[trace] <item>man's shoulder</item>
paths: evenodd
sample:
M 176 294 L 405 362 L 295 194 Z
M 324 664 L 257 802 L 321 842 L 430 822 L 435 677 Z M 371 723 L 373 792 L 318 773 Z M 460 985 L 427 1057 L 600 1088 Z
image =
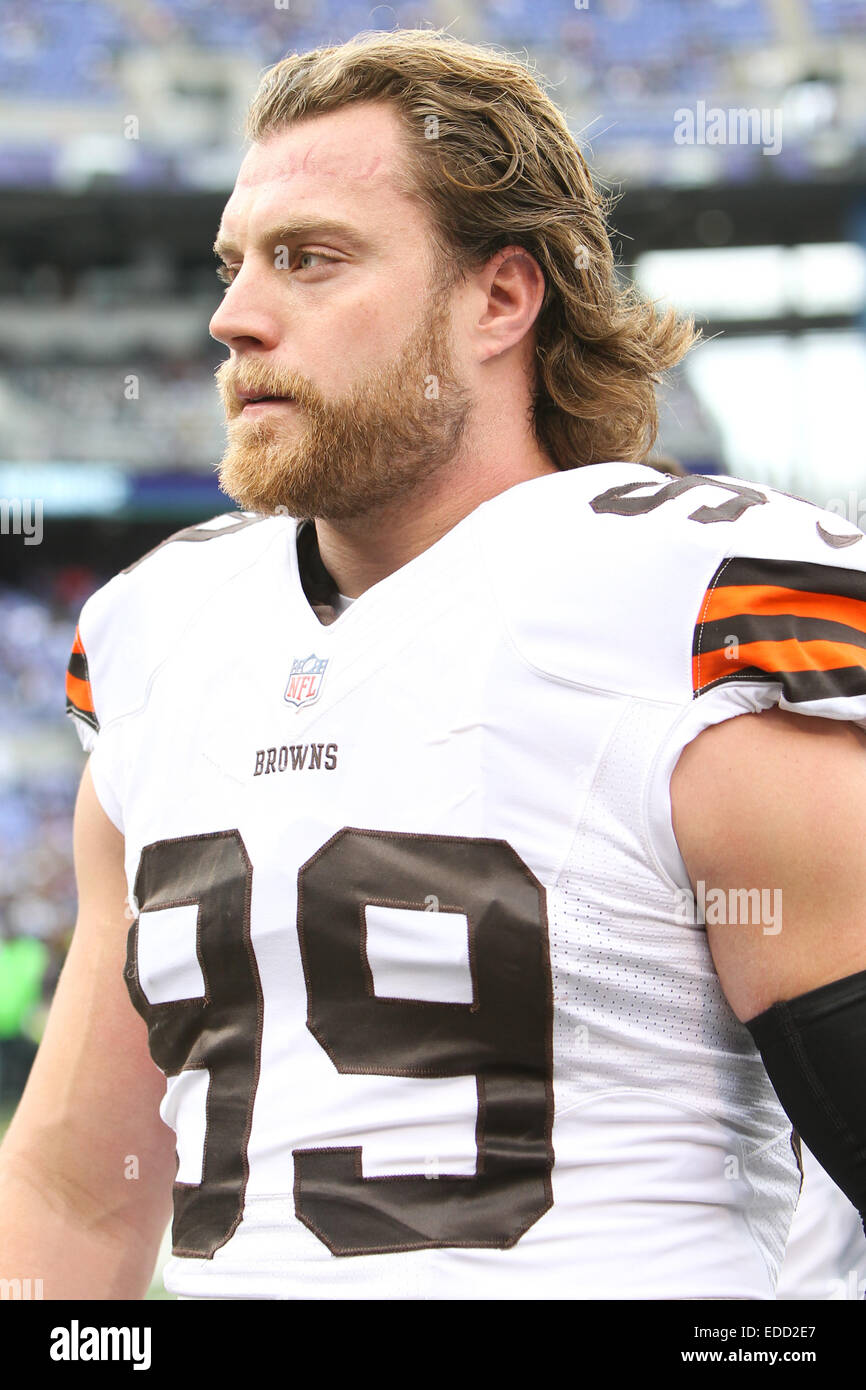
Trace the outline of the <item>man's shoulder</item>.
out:
M 725 475 L 672 477 L 635 463 L 604 463 L 549 475 L 512 489 L 481 508 L 479 533 L 488 571 L 518 648 L 533 665 L 556 676 L 648 698 L 685 701 L 721 680 L 745 680 L 784 660 L 787 641 L 834 635 L 809 625 L 842 617 L 860 631 L 857 603 L 866 603 L 866 538 L 855 526 L 813 504 L 762 485 Z M 776 620 L 786 612 L 797 615 L 796 631 Z M 732 641 L 740 643 L 744 660 L 732 659 Z M 774 596 L 784 606 L 773 612 Z
M 560 565 L 587 555 L 597 569 L 603 569 L 605 557 L 614 565 L 630 555 L 632 568 L 652 555 L 656 574 L 673 567 L 690 552 L 712 558 L 756 549 L 781 558 L 813 558 L 844 566 L 864 534 L 855 525 L 811 502 L 761 483 L 722 474 L 671 476 L 641 463 L 607 462 L 561 470 L 520 484 L 497 495 L 479 509 L 479 517 L 490 534 L 513 544 L 513 548 L 534 558 L 537 551 L 545 551 Z M 858 550 L 852 557 L 856 568 L 866 565 Z M 658 549 L 665 541 L 674 548 L 665 552 Z
M 207 592 L 256 560 L 273 541 L 277 529 L 285 533 L 286 517 L 266 517 L 256 513 L 230 512 L 178 529 L 116 574 L 89 598 L 83 610 L 83 620 L 116 608 L 140 605 L 149 613 L 166 605 L 175 613 L 197 603 Z
M 291 536 L 295 521 L 283 516 L 270 518 L 251 513 L 228 513 L 179 530 L 110 579 L 89 598 L 81 611 L 67 679 L 67 711 L 94 730 L 141 705 L 149 678 L 209 604 L 219 603 L 227 626 L 232 615 L 232 580 L 259 564 L 267 553 Z M 242 621 L 242 600 L 237 599 L 238 621 Z M 285 555 L 280 548 L 277 565 Z
M 259 513 L 237 511 L 220 514 L 182 528 L 168 536 L 121 571 L 121 575 L 136 576 L 138 582 L 155 584 L 166 574 L 206 572 L 217 573 L 245 563 L 272 540 L 276 528 L 286 531 L 287 518 L 283 516 L 270 517 Z

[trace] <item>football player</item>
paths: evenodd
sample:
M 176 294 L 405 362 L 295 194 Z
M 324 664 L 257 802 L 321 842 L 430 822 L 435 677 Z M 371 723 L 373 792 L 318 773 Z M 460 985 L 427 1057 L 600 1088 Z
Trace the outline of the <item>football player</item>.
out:
M 90 753 L 74 823 L 81 913 L 42 1047 L 1 1156 L 2 1275 L 45 1270 L 45 1296 L 139 1297 L 147 1287 L 173 1188 L 173 1249 L 165 1285 L 183 1298 L 771 1299 L 800 1181 L 792 1123 L 859 1208 L 864 1208 L 866 709 L 866 546 L 859 530 L 799 500 L 733 479 L 665 478 L 641 464 L 654 436 L 656 378 L 690 347 L 692 327 L 643 303 L 617 280 L 601 202 L 562 116 L 520 63 L 439 35 L 401 31 L 283 60 L 266 76 L 250 110 L 250 143 L 217 236 L 226 292 L 210 326 L 229 353 L 217 376 L 229 427 L 220 480 L 241 510 L 180 532 L 102 588 L 85 604 L 69 667 L 69 709 Z

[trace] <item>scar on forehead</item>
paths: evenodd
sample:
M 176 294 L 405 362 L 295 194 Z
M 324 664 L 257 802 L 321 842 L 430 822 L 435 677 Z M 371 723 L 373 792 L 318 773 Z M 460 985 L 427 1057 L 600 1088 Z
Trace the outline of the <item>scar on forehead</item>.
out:
M 317 151 L 312 146 L 304 153 L 288 154 L 278 161 L 276 168 L 272 165 L 265 168 L 252 165 L 241 169 L 237 181 L 237 186 L 255 186 L 263 183 L 286 182 L 303 173 L 312 173 L 326 177 L 338 177 L 361 181 L 372 179 L 381 172 L 388 175 L 382 156 L 351 152 L 339 152 L 332 150 Z

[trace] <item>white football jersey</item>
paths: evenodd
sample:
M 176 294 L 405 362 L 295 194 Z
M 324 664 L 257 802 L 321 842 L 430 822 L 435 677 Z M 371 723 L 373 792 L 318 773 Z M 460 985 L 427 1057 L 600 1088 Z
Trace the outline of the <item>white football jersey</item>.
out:
M 802 1144 L 803 1187 L 794 1217 L 776 1292 L 779 1300 L 863 1300 L 866 1295 L 866 1237 L 858 1211 L 822 1168 L 806 1147 Z
M 866 724 L 866 549 L 861 532 L 810 504 L 730 478 L 667 479 L 640 465 L 608 463 L 530 479 L 485 502 L 423 552 L 339 613 L 309 523 L 235 513 L 180 532 L 97 592 L 84 607 L 70 665 L 69 706 L 84 740 L 100 802 L 125 837 L 126 870 L 137 917 L 130 931 L 127 983 L 168 1083 L 161 1113 L 178 1137 L 170 1290 L 188 1298 L 772 1299 L 800 1181 L 790 1128 L 750 1036 L 723 997 L 672 828 L 669 781 L 682 748 L 709 724 L 772 706 Z

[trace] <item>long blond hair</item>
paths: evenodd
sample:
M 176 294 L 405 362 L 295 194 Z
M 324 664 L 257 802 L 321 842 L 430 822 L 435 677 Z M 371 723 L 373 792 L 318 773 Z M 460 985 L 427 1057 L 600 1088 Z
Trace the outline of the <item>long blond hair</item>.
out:
M 608 231 L 609 203 L 594 186 L 591 175 L 563 116 L 525 65 L 494 48 L 466 43 L 438 30 L 399 30 L 389 33 L 363 33 L 344 44 L 288 56 L 267 71 L 249 109 L 246 133 L 255 142 L 301 119 L 332 111 L 356 101 L 387 100 L 396 108 L 406 134 L 405 190 L 421 198 L 431 214 L 435 260 L 448 279 L 482 267 L 497 251 L 519 243 L 536 259 L 545 277 L 545 295 L 535 326 L 537 367 L 532 421 L 538 441 L 561 469 L 613 459 L 640 460 L 650 451 L 658 426 L 655 390 L 661 372 L 678 363 L 696 339 L 694 325 L 669 310 L 662 315 L 617 273 Z

